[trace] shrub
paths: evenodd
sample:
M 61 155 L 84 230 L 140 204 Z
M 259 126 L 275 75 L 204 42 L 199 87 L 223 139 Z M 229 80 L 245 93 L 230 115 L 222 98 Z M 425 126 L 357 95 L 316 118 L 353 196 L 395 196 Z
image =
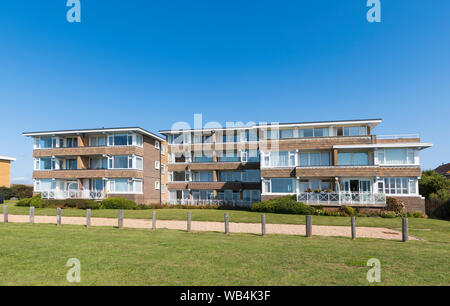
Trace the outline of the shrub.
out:
M 426 218 L 426 215 L 423 213 L 419 211 L 414 211 L 416 212 L 408 212 L 402 216 L 405 216 L 403 217 L 414 218 Z
M 394 212 L 398 215 L 400 215 L 403 211 L 405 207 L 404 203 L 400 200 L 392 197 L 386 197 L 386 206 L 384 209 L 385 211 L 389 211 Z
M 66 208 L 85 209 L 98 209 L 100 208 L 100 204 L 95 201 L 91 200 L 81 199 L 67 199 L 63 200 L 48 200 L 44 203 L 45 207 L 54 208 Z
M 46 201 L 42 199 L 40 195 L 38 195 L 36 196 L 31 198 L 29 205 L 30 206 L 37 208 L 42 208 L 46 207 Z
M 134 209 L 138 206 L 137 205 L 134 201 L 128 199 L 122 198 L 109 198 L 103 200 L 101 206 L 101 208 L 106 209 Z
M 0 196 L 2 196 L 4 200 L 8 200 L 12 198 L 14 195 L 11 189 L 12 188 L 4 187 L 0 187 Z
M 435 193 L 442 189 L 450 189 L 450 180 L 441 175 L 434 171 L 430 170 L 426 171 L 423 171 L 421 178 L 419 181 L 419 193 L 428 199 L 432 193 Z
M 395 218 L 397 217 L 397 213 L 393 211 L 383 211 L 380 216 L 383 218 Z
M 294 196 L 288 195 L 289 196 L 280 197 L 265 201 L 252 203 L 251 211 L 262 212 L 274 213 L 291 214 L 297 214 L 301 215 L 314 214 L 316 210 L 312 207 L 303 203 L 297 202 L 295 194 Z
M 355 213 L 353 208 L 351 207 L 346 206 L 342 206 L 341 209 L 341 213 L 345 216 L 353 216 L 354 214 Z
M 33 195 L 33 188 L 32 186 L 22 185 L 13 185 L 11 188 L 11 190 L 13 194 L 13 196 L 19 199 L 27 198 L 31 198 Z
M 19 200 L 16 204 L 16 206 L 29 207 L 30 205 L 30 201 L 31 203 L 32 198 L 26 198 Z

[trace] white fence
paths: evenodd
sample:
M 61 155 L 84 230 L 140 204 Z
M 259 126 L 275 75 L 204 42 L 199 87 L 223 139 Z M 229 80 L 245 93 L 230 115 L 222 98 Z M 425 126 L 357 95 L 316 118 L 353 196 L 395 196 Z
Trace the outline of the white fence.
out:
M 170 200 L 169 200 L 168 204 L 173 205 L 188 205 L 192 206 L 211 205 L 227 206 L 236 207 L 251 207 L 252 202 L 250 201 L 238 200 L 218 200 L 214 199 L 208 200 L 183 199 L 172 199 Z
M 341 204 L 352 205 L 361 205 L 365 204 L 382 205 L 386 205 L 386 195 L 382 193 L 378 194 L 372 193 L 357 193 L 349 192 L 329 193 L 325 193 L 303 192 L 298 194 L 297 195 L 297 201 L 302 202 L 308 204 L 320 204 L 337 205 Z
M 41 194 L 41 198 L 46 199 L 72 199 L 70 198 L 77 199 L 90 199 L 94 200 L 101 199 L 105 198 L 105 194 L 103 191 L 87 190 L 51 190 L 49 191 L 42 191 Z

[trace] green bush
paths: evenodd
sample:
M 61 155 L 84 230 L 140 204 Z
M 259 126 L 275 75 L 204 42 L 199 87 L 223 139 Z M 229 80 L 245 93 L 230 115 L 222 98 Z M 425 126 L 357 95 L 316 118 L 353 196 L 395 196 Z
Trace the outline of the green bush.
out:
M 387 211 L 394 212 L 398 215 L 399 215 L 402 213 L 403 213 L 405 206 L 403 202 L 403 201 L 400 200 L 392 197 L 387 196 L 389 197 L 386 197 L 386 206 L 383 211 Z
M 383 218 L 395 218 L 397 217 L 397 213 L 394 211 L 383 211 L 380 216 Z
M 427 216 L 423 213 L 419 211 L 414 211 L 416 212 L 408 212 L 403 215 L 404 217 L 413 218 L 426 218 Z
M 137 205 L 134 201 L 128 199 L 122 198 L 109 198 L 103 200 L 101 206 L 101 208 L 106 209 L 134 209 L 138 206 Z
M 32 198 L 26 198 L 19 200 L 16 204 L 16 206 L 29 207 L 30 205 L 30 201 L 31 203 Z
M 5 187 L 0 187 L 0 196 L 2 196 L 4 200 L 8 200 L 14 196 L 13 192 L 12 192 L 11 188 Z
M 355 212 L 353 208 L 348 206 L 343 206 L 342 205 L 341 210 L 342 215 L 347 216 L 353 216 Z
M 11 188 L 11 190 L 13 194 L 13 196 L 19 199 L 30 198 L 33 196 L 33 188 L 32 186 L 22 185 L 13 185 Z
M 95 210 L 100 208 L 100 204 L 97 202 L 93 200 L 79 199 L 67 199 L 63 200 L 47 200 L 45 203 L 45 207 L 52 208 L 65 208 L 84 209 L 91 209 Z
M 297 214 L 301 215 L 314 214 L 316 210 L 312 207 L 303 203 L 297 202 L 295 194 L 282 197 L 276 198 L 265 201 L 260 202 L 256 202 L 252 204 L 251 210 L 257 212 L 279 213 L 286 214 Z
M 423 171 L 421 178 L 419 181 L 419 192 L 423 197 L 429 198 L 431 194 L 435 193 L 442 189 L 450 189 L 450 180 L 441 175 L 434 171 L 430 170 L 426 171 Z
M 42 208 L 46 207 L 46 201 L 42 199 L 40 195 L 38 195 L 36 196 L 31 198 L 31 200 L 29 204 L 29 206 L 37 208 Z

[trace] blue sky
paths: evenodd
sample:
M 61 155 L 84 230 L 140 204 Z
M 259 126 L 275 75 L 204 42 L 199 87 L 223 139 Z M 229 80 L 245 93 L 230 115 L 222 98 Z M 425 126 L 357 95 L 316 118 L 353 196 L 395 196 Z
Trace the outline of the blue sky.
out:
M 100 127 L 139 126 L 152 131 L 169 128 L 176 121 L 193 122 L 193 113 L 203 113 L 203 121 L 284 122 L 370 118 L 382 118 L 383 122 L 373 131 L 378 134 L 400 134 L 419 133 L 423 141 L 434 143 L 434 147 L 421 152 L 423 168 L 433 168 L 443 162 L 450 162 L 450 145 L 448 133 L 450 102 L 450 0 L 381 0 L 382 23 L 367 23 L 365 0 L 268 1 L 264 0 L 213 0 L 131 1 L 81 0 L 81 24 L 66 22 L 66 0 L 38 1 L 4 1 L 0 2 L 0 99 L 2 114 L 0 122 L 0 155 L 15 156 L 17 160 L 12 167 L 12 182 L 31 182 L 32 162 L 32 141 L 20 134 L 25 131 Z

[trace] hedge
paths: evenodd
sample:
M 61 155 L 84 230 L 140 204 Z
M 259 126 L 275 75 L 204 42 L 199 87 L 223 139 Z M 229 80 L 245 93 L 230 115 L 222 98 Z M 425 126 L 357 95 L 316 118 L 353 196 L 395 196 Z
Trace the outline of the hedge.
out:
M 134 209 L 138 206 L 137 205 L 134 201 L 128 199 L 122 198 L 107 198 L 102 201 L 101 208 L 106 209 Z
M 315 209 L 310 206 L 300 202 L 297 202 L 296 195 L 290 195 L 281 197 L 268 200 L 260 202 L 256 202 L 252 204 L 251 210 L 257 212 L 279 213 L 284 214 L 292 214 L 307 215 L 315 213 Z
M 32 198 L 28 198 L 20 200 L 16 203 L 16 206 L 23 206 L 28 207 L 32 206 L 38 208 L 67 208 L 88 209 L 100 209 L 100 204 L 95 201 L 91 200 L 81 199 L 76 199 L 54 200 L 47 200 L 41 199 L 40 195 L 39 195 Z

